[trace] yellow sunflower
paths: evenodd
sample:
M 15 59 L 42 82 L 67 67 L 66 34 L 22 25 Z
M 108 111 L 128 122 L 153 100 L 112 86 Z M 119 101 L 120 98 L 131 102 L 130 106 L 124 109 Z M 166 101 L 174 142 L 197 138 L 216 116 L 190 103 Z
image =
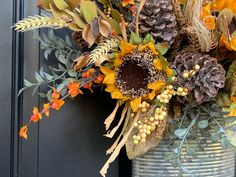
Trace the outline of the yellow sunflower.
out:
M 145 100 L 151 101 L 156 97 L 167 84 L 166 82 L 169 77 L 172 77 L 173 73 L 173 70 L 169 68 L 166 60 L 160 57 L 158 52 L 155 47 L 155 45 L 151 42 L 147 44 L 141 45 L 134 45 L 122 40 L 120 44 L 120 51 L 113 62 L 114 67 L 111 69 L 105 66 L 101 67 L 101 70 L 105 76 L 103 83 L 107 86 L 106 91 L 111 93 L 112 99 L 115 99 L 128 102 L 133 112 L 137 112 L 140 104 Z

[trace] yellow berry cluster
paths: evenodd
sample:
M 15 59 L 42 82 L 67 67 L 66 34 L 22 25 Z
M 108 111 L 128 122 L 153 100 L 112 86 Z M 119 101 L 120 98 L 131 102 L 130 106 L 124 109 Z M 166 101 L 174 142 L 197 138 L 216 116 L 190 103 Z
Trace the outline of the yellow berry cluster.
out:
M 176 94 L 179 96 L 186 96 L 188 93 L 188 89 L 186 88 L 178 87 Z
M 139 106 L 139 110 L 140 108 L 142 113 L 148 112 L 146 111 L 150 108 L 150 104 L 145 101 L 143 101 Z
M 187 80 L 188 79 L 191 77 L 195 76 L 198 71 L 200 70 L 200 66 L 197 64 L 196 64 L 193 69 L 188 71 L 189 70 L 185 70 L 183 74 L 182 75 L 183 78 Z
M 140 120 L 134 123 L 134 127 L 138 128 L 138 134 L 133 136 L 133 140 L 134 144 L 145 143 L 146 141 L 147 136 L 151 134 L 154 130 L 155 131 L 158 126 L 159 126 L 160 122 L 164 120 L 167 116 L 167 111 L 166 107 L 162 107 L 160 108 L 156 108 L 154 116 L 148 117 L 143 118 L 142 121 Z
M 168 104 L 172 97 L 172 96 L 176 94 L 175 90 L 174 90 L 172 85 L 168 85 L 164 91 L 159 95 L 157 96 L 157 100 L 158 100 L 162 103 Z

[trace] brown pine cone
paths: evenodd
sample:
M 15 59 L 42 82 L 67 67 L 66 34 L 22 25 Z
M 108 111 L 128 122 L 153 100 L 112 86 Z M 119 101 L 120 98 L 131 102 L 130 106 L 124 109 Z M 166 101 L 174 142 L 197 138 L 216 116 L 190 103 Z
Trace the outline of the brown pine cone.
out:
M 177 35 L 176 24 L 176 18 L 171 1 L 169 0 L 146 0 L 145 4 L 140 14 L 139 15 L 139 27 L 141 36 L 143 37 L 148 34 L 152 34 L 156 42 L 168 42 L 166 43 L 171 44 L 175 41 L 174 40 Z M 132 24 L 135 25 L 135 23 Z
M 187 96 L 177 98 L 182 102 L 186 102 L 192 106 L 196 106 L 202 104 L 203 102 L 210 101 L 215 98 L 220 88 L 223 88 L 225 83 L 225 75 L 226 73 L 223 67 L 218 63 L 216 58 L 214 58 L 207 54 L 203 54 L 196 52 L 186 52 L 180 54 L 176 56 L 175 60 L 172 66 L 177 72 L 178 76 L 178 82 L 180 86 L 187 88 L 189 92 Z

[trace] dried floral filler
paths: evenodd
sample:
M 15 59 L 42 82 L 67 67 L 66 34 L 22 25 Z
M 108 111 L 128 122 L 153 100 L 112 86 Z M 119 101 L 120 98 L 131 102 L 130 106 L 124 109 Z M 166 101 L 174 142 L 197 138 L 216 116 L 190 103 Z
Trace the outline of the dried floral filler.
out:
M 24 86 L 19 93 L 34 86 L 34 92 L 47 99 L 41 111 L 35 106 L 28 123 L 20 129 L 19 135 L 26 140 L 29 126 L 33 123 L 37 123 L 44 116 L 48 117 L 52 110 L 58 110 L 64 105 L 66 98 L 74 98 L 81 94 L 88 89 L 93 93 L 93 87 L 102 86 L 117 102 L 114 109 L 104 122 L 107 132 L 106 137 L 111 138 L 120 130 L 118 137 L 106 153 L 111 155 L 99 173 L 105 177 L 110 164 L 116 159 L 122 147 L 126 147 L 128 157 L 132 159 L 145 153 L 152 148 L 156 147 L 163 138 L 169 141 L 173 153 L 164 158 L 171 161 L 184 173 L 188 171 L 183 165 L 184 158 L 182 148 L 189 140 L 197 140 L 198 132 L 209 132 L 212 142 L 220 142 L 224 148 L 235 146 L 236 115 L 236 7 L 234 0 L 214 0 L 210 1 L 198 0 L 104 0 L 93 1 L 87 0 L 37 0 L 37 5 L 45 15 L 37 15 L 26 18 L 16 23 L 14 29 L 20 32 L 42 28 L 60 29 L 65 28 L 69 29 L 69 34 L 62 37 L 56 36 L 52 29 L 39 35 L 35 32 L 34 37 L 39 40 L 46 59 L 50 60 L 53 54 L 57 59 L 57 65 L 49 66 L 49 72 L 45 72 L 43 68 L 35 73 L 35 82 L 24 80 Z M 188 147 L 187 152 L 193 159 L 196 150 L 202 146 L 196 141 L 196 147 Z M 46 85 L 48 90 L 42 93 L 37 91 L 41 85 Z M 120 119 L 115 127 L 110 127 L 114 119 Z M 121 114 L 117 114 L 118 110 L 121 110 Z

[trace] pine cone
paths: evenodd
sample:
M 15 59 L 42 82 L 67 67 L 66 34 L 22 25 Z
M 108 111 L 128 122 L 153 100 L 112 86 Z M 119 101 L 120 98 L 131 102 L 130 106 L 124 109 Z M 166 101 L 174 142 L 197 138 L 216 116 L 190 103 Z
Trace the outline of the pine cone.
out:
M 186 97 L 179 97 L 178 100 L 184 103 L 186 102 L 192 106 L 196 106 L 202 104 L 203 102 L 210 101 L 216 96 L 220 88 L 224 88 L 225 78 L 225 71 L 223 67 L 218 63 L 216 58 L 214 58 L 209 55 L 205 54 L 201 54 L 197 52 L 186 52 L 176 56 L 175 60 L 173 64 L 173 68 L 176 69 L 178 76 L 178 83 L 183 87 L 187 88 L 189 92 Z
M 83 39 L 82 34 L 81 32 L 76 32 L 76 31 L 72 33 L 72 37 L 75 42 L 79 48 L 88 47 L 88 43 Z
M 139 15 L 139 25 L 140 33 L 143 37 L 149 33 L 152 34 L 156 42 L 166 42 L 170 44 L 174 42 L 175 37 L 177 36 L 176 23 L 176 18 L 171 1 L 169 0 L 146 0 L 145 4 L 140 14 Z

